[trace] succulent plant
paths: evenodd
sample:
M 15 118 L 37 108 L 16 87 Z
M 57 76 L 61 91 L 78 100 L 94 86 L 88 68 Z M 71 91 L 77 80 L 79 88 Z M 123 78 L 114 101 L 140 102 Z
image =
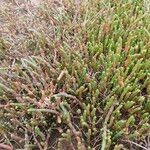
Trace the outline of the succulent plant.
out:
M 0 64 L 0 149 L 37 149 L 41 150 L 56 149 L 63 150 L 67 149 L 72 150 L 105 150 L 113 149 L 117 150 L 134 148 L 136 149 L 144 147 L 138 144 L 145 138 L 150 136 L 150 39 L 150 16 L 147 10 L 145 12 L 145 2 L 138 0 L 131 0 L 121 1 L 117 0 L 109 1 L 105 0 L 101 1 L 97 0 L 93 1 L 89 0 L 85 1 L 54 1 L 49 2 L 45 0 L 41 6 L 33 11 L 29 5 L 25 14 L 18 14 L 14 8 L 10 6 L 0 11 L 0 14 L 4 20 L 10 15 L 8 22 L 10 25 L 8 34 L 2 33 L 2 37 L 0 37 L 0 59 L 2 60 Z M 147 144 L 146 150 L 149 145 Z

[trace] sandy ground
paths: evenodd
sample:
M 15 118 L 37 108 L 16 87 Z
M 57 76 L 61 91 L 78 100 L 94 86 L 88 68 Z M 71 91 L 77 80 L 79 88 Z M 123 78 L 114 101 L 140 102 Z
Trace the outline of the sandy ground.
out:
M 31 15 L 31 13 L 34 13 L 39 6 L 40 8 L 40 6 L 42 2 L 41 0 L 0 0 L 0 27 L 1 27 L 0 29 L 2 29 L 2 26 L 5 26 L 9 20 L 9 24 L 10 23 L 12 22 L 8 19 L 15 17 L 16 19 L 20 17 L 22 17 L 26 15 Z M 13 20 L 12 21 L 13 23 Z
M 37 19 L 36 18 L 36 13 L 41 4 L 41 1 L 39 0 L 0 0 L 0 39 L 3 39 L 9 43 L 8 46 L 6 53 L 9 54 L 5 56 L 9 56 L 16 58 L 16 56 L 23 55 L 27 55 L 25 54 L 18 54 L 18 52 L 19 52 L 17 48 L 20 48 L 20 45 L 26 40 L 28 36 L 29 30 L 36 29 L 40 28 L 39 23 L 36 23 Z M 0 67 L 2 63 L 3 64 L 2 60 L 0 60 Z M 38 27 L 35 26 L 38 25 Z M 42 27 L 42 22 L 41 25 Z M 7 59 L 6 57 L 5 60 Z
M 35 36 L 40 34 L 38 33 L 43 33 L 45 37 L 48 41 L 49 42 L 53 41 L 55 25 L 47 18 L 45 20 L 46 15 L 45 11 L 43 9 L 43 4 L 46 3 L 46 7 L 48 4 L 51 9 L 55 4 L 55 8 L 59 9 L 59 5 L 57 4 L 61 3 L 61 0 L 0 0 L 0 40 L 2 39 L 8 43 L 5 52 L 3 53 L 4 57 L 2 60 L 0 57 L 0 67 L 3 66 L 10 66 L 16 61 L 27 57 L 36 54 L 32 50 L 30 51 L 27 46 L 29 42 L 30 41 L 34 41 L 38 40 Z

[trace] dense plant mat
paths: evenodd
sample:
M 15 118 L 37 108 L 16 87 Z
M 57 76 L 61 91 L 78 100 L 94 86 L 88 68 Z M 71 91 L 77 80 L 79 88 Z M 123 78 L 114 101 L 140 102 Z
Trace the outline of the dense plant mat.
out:
M 30 8 L 30 5 L 17 9 L 17 4 L 3 6 L 0 11 L 2 28 L 0 38 L 0 133 L 0 149 L 13 150 L 19 149 L 34 150 L 52 150 L 56 149 L 61 150 L 129 150 L 133 149 L 140 150 L 148 150 L 150 147 L 150 9 L 148 1 L 136 0 L 97 0 L 73 1 L 66 0 L 62 1 L 44 1 L 42 5 L 37 8 Z

